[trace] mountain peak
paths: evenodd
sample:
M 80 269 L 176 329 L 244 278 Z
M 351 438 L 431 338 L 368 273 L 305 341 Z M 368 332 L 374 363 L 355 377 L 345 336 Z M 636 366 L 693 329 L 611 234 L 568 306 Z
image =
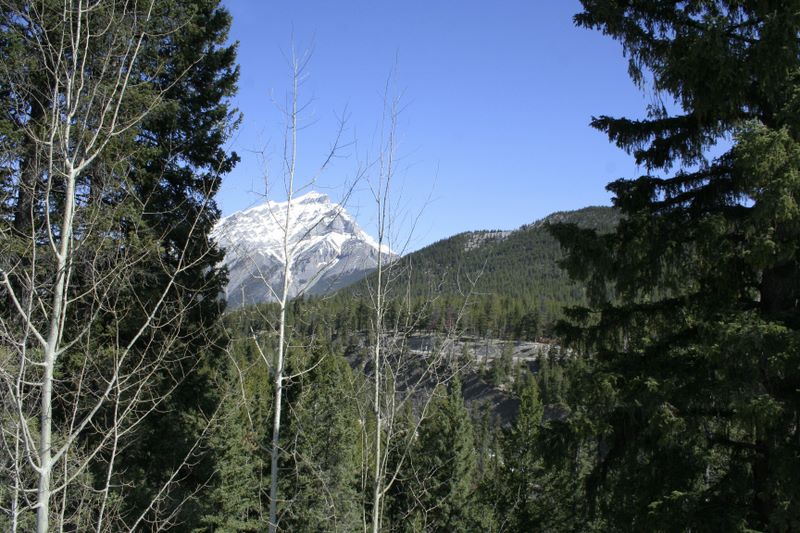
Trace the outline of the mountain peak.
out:
M 315 203 L 324 204 L 331 203 L 329 196 L 326 194 L 315 191 L 311 191 L 303 195 L 295 197 L 294 201 L 301 204 L 310 204 Z
M 288 227 L 289 253 L 292 263 L 289 293 L 290 298 L 302 294 L 322 294 L 330 292 L 359 279 L 374 269 L 377 264 L 379 249 L 378 243 L 362 229 L 341 205 L 332 202 L 326 194 L 313 191 L 292 198 Z M 282 287 L 282 266 L 284 259 L 284 232 L 289 201 L 268 201 L 261 204 L 220 219 L 212 232 L 212 236 L 225 251 L 225 262 L 229 272 L 229 282 L 225 293 L 230 306 L 236 306 L 272 300 Z M 396 257 L 385 245 L 380 248 L 382 256 L 390 260 Z

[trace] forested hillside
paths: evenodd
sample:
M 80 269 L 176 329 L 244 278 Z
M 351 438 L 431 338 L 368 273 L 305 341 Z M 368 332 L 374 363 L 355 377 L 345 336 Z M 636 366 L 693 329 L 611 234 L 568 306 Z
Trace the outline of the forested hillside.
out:
M 559 244 L 546 228 L 551 223 L 573 223 L 583 228 L 594 229 L 604 233 L 613 231 L 619 217 L 611 207 L 587 207 L 580 210 L 556 213 L 513 231 L 483 231 L 462 233 L 428 246 L 401 259 L 402 270 L 407 271 L 412 296 L 427 296 L 432 293 L 457 294 L 469 289 L 470 280 L 476 280 L 473 290 L 480 294 L 490 293 L 500 296 L 510 296 L 538 304 L 542 311 L 552 306 L 563 306 L 583 299 L 581 289 L 558 264 L 563 257 Z M 407 281 L 404 277 L 397 280 L 397 285 L 405 285 Z
M 464 331 L 478 335 L 492 334 L 497 337 L 533 339 L 549 333 L 554 322 L 562 316 L 563 308 L 586 302 L 584 286 L 570 278 L 560 264 L 564 256 L 561 247 L 547 228 L 553 223 L 572 223 L 582 228 L 595 230 L 602 234 L 613 231 L 620 218 L 616 210 L 599 206 L 557 213 L 513 231 L 483 231 L 462 233 L 437 242 L 404 257 L 391 266 L 393 293 L 418 301 L 417 307 L 426 314 L 421 324 L 435 328 L 447 321 L 468 301 L 460 325 Z M 342 291 L 343 300 L 330 304 L 347 306 L 346 301 L 351 297 L 361 298 L 368 294 L 368 286 L 375 281 L 373 276 Z

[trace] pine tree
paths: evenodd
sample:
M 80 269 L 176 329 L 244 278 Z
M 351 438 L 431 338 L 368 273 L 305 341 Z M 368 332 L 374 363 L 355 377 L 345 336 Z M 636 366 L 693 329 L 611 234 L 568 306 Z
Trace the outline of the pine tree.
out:
M 211 490 L 203 502 L 202 529 L 220 532 L 263 531 L 267 512 L 269 457 L 267 449 L 271 396 L 269 388 L 269 373 L 254 348 L 255 339 L 244 338 L 230 342 L 229 354 L 236 364 L 229 365 L 226 376 L 223 412 L 209 442 L 216 469 Z
M 185 514 L 174 518 L 188 525 L 199 514 L 190 509 L 195 491 L 211 474 L 208 463 L 185 469 L 155 506 L 147 506 L 195 444 L 216 399 L 207 377 L 219 353 L 217 321 L 224 307 L 218 296 L 226 275 L 218 266 L 221 255 L 207 235 L 219 214 L 214 199 L 221 177 L 237 160 L 223 147 L 237 118 L 226 103 L 236 88 L 235 47 L 226 43 L 230 18 L 217 1 L 172 0 L 148 3 L 107 0 L 92 2 L 9 1 L 0 8 L 0 55 L 3 59 L 0 182 L 3 198 L 0 252 L 4 282 L 0 317 L 4 349 L 15 346 L 38 367 L 46 368 L 43 378 L 23 379 L 31 384 L 12 400 L 28 409 L 35 404 L 24 397 L 41 396 L 38 453 L 26 446 L 29 464 L 38 463 L 37 528 L 57 527 L 81 530 L 108 527 L 115 520 L 134 520 L 147 508 L 168 516 L 186 500 Z M 44 349 L 30 350 L 30 336 L 19 327 L 26 321 L 28 329 L 50 324 Z M 35 314 L 23 312 L 11 303 L 16 299 L 36 308 Z M 57 499 L 51 489 L 70 495 Z
M 570 272 L 588 284 L 592 306 L 572 313 L 572 323 L 562 329 L 587 358 L 583 398 L 573 403 L 574 416 L 597 441 L 599 451 L 587 494 L 612 529 L 668 531 L 796 530 L 800 525 L 800 487 L 792 477 L 800 468 L 797 451 L 800 371 L 800 280 L 800 142 L 800 93 L 797 89 L 800 70 L 800 7 L 796 1 L 774 2 L 705 1 L 689 2 L 585 0 L 577 24 L 602 31 L 623 43 L 633 79 L 642 86 L 652 86 L 659 98 L 676 100 L 677 112 L 660 103 L 650 107 L 647 119 L 597 117 L 592 123 L 620 147 L 632 152 L 648 173 L 638 178 L 617 180 L 608 186 L 623 217 L 615 234 L 603 236 L 571 226 L 554 230 L 567 251 Z M 733 138 L 732 147 L 709 162 L 704 155 L 715 142 Z
M 229 102 L 237 87 L 236 45 L 227 42 L 232 17 L 218 0 L 170 0 L 160 5 L 165 15 L 183 21 L 179 31 L 153 46 L 152 54 L 170 59 L 168 65 L 153 82 L 164 96 L 137 133 L 138 159 L 132 162 L 132 181 L 138 199 L 145 208 L 142 223 L 157 239 L 161 252 L 155 260 L 141 264 L 143 282 L 137 291 L 137 299 L 156 299 L 166 282 L 162 274 L 179 260 L 192 265 L 183 270 L 166 304 L 177 309 L 188 309 L 186 320 L 175 324 L 182 342 L 174 347 L 180 366 L 171 371 L 182 376 L 182 383 L 170 396 L 168 406 L 151 416 L 140 432 L 140 445 L 126 453 L 125 461 L 132 472 L 141 469 L 142 479 L 133 481 L 144 503 L 158 488 L 174 463 L 192 444 L 218 399 L 211 377 L 222 366 L 219 361 L 226 341 L 217 325 L 225 306 L 220 296 L 228 275 L 220 268 L 222 253 L 208 234 L 221 214 L 214 199 L 223 178 L 238 161 L 238 156 L 226 150 L 225 144 L 240 118 Z M 181 484 L 186 489 L 172 493 L 177 503 L 212 475 L 212 457 L 206 457 Z M 190 527 L 201 514 L 200 508 L 184 504 L 185 511 L 181 518 Z M 137 498 L 128 498 L 127 503 L 137 506 Z M 176 257 L 175 250 L 183 250 L 183 258 Z M 160 444 L 165 441 L 172 443 L 168 448 Z M 170 384 L 167 378 L 164 393 Z
M 538 387 L 536 381 L 531 379 L 527 383 L 520 397 L 520 407 L 513 426 L 503 444 L 503 469 L 498 473 L 502 478 L 501 482 L 505 489 L 501 499 L 504 508 L 501 514 L 507 516 L 510 530 L 522 532 L 540 529 L 542 525 L 542 514 L 546 512 L 539 500 L 541 496 L 543 479 L 542 459 L 537 446 L 543 421 L 543 406 L 540 400 Z
M 354 377 L 348 362 L 340 355 L 328 353 L 326 348 L 293 355 L 294 369 L 298 371 L 311 365 L 316 365 L 288 390 L 291 415 L 283 438 L 287 457 L 283 477 L 281 493 L 288 495 L 289 501 L 284 505 L 279 519 L 281 530 L 312 532 L 348 532 L 358 530 L 361 525 L 361 501 L 357 492 L 360 469 L 358 413 L 354 402 Z M 300 364 L 298 354 L 306 361 Z
M 609 530 L 603 520 L 592 515 L 584 489 L 598 450 L 596 443 L 586 435 L 582 425 L 586 422 L 579 416 L 564 416 L 570 413 L 562 404 L 550 405 L 550 412 L 545 416 L 544 392 L 541 384 L 546 381 L 541 371 L 551 365 L 568 376 L 574 374 L 580 378 L 565 381 L 559 389 L 559 399 L 563 401 L 568 398 L 579 401 L 584 396 L 582 361 L 571 358 L 563 361 L 553 361 L 540 367 L 540 374 L 527 376 L 522 382 L 519 410 L 512 427 L 503 433 L 497 460 L 490 478 L 482 486 L 484 501 L 494 504 L 496 516 L 503 518 L 503 531 L 519 532 L 536 531 L 560 532 Z M 567 387 L 571 382 L 576 386 L 573 391 Z
M 418 521 L 420 517 L 415 512 L 418 502 L 415 497 L 416 479 L 416 464 L 417 458 L 414 435 L 417 429 L 418 418 L 414 415 L 412 403 L 406 403 L 403 409 L 395 415 L 394 426 L 396 438 L 390 443 L 391 447 L 387 455 L 387 472 L 397 475 L 394 482 L 389 488 L 384 500 L 385 510 L 385 516 L 383 520 L 385 530 L 398 533 L 418 530 L 420 525 Z
M 411 522 L 422 531 L 439 531 L 466 532 L 485 530 L 485 514 L 481 512 L 476 493 L 477 458 L 471 420 L 463 402 L 460 381 L 456 380 L 447 392 L 442 386 L 437 391 L 429 412 L 429 417 L 422 421 L 419 430 L 419 438 L 413 463 L 414 474 L 413 491 L 416 504 Z
M 68 487 L 61 527 L 87 529 L 86 521 L 69 525 L 75 507 L 89 509 L 99 526 L 107 519 L 105 501 L 116 515 L 135 520 L 191 450 L 217 400 L 209 379 L 223 343 L 217 323 L 225 304 L 218 298 L 226 276 L 218 266 L 221 255 L 207 235 L 220 213 L 214 201 L 221 177 L 237 160 L 223 148 L 237 117 L 227 103 L 236 86 L 235 47 L 226 43 L 230 17 L 216 0 L 169 0 L 150 4 L 112 0 L 93 2 L 47 2 L 6 1 L 0 10 L 0 54 L 3 58 L 0 186 L 3 195 L 0 267 L 9 280 L 0 297 L 8 305 L 17 296 L 41 298 L 37 314 L 25 318 L 34 326 L 60 323 L 57 339 L 66 349 L 49 348 L 46 365 L 58 378 L 32 381 L 53 392 L 52 417 L 46 407 L 39 409 L 54 433 L 75 430 L 72 448 L 61 463 L 76 462 L 78 450 L 92 450 L 85 462 L 88 472 L 70 482 L 98 494 L 85 502 L 73 487 Z M 210 477 L 211 465 L 192 456 L 193 470 L 186 467 L 156 507 L 167 516 L 183 502 L 184 514 L 174 518 L 190 527 L 199 514 L 192 506 L 197 489 Z M 3 305 L 0 320 L 21 325 L 16 307 Z M 58 153 L 47 148 L 47 130 L 60 139 Z M 4 326 L 3 344 L 14 347 L 16 332 Z M 40 527 L 46 527 L 47 505 L 38 505 Z M 128 440 L 112 447 L 102 443 L 112 435 Z M 50 429 L 40 432 L 43 444 L 49 439 Z M 104 389 L 115 383 L 122 383 L 114 391 Z M 40 489 L 42 504 L 50 498 Z

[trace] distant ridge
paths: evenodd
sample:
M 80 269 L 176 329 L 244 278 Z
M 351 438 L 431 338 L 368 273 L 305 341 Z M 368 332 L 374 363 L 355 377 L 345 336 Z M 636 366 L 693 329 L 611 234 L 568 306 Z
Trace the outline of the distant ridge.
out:
M 556 212 L 512 231 L 493 230 L 464 232 L 436 242 L 403 257 L 396 266 L 405 269 L 401 278 L 394 283 L 409 290 L 412 297 L 423 298 L 427 296 L 456 297 L 463 294 L 472 279 L 477 281 L 473 290 L 478 299 L 489 296 L 513 298 L 523 301 L 525 305 L 537 308 L 545 321 L 557 318 L 563 307 L 584 301 L 584 289 L 571 280 L 558 265 L 563 256 L 559 244 L 546 228 L 551 223 L 572 223 L 602 232 L 611 232 L 619 221 L 619 212 L 608 206 L 592 206 L 577 210 Z M 357 284 L 345 290 L 351 292 L 360 290 Z

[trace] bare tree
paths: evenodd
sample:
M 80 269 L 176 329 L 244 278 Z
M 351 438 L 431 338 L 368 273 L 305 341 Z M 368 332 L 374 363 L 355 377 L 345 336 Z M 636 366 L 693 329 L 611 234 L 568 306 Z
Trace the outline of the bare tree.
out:
M 268 527 L 270 532 L 278 531 L 279 524 L 278 502 L 284 501 L 279 495 L 280 457 L 283 451 L 281 443 L 281 428 L 284 421 L 284 389 L 288 383 L 313 369 L 320 361 L 312 361 L 307 368 L 299 369 L 293 375 L 286 375 L 286 355 L 294 337 L 288 323 L 287 310 L 292 298 L 303 296 L 326 272 L 336 258 L 323 265 L 309 278 L 295 285 L 293 278 L 298 252 L 314 232 L 331 226 L 342 213 L 356 181 L 343 187 L 343 198 L 331 212 L 312 220 L 296 220 L 297 200 L 301 195 L 314 191 L 320 177 L 343 148 L 342 137 L 345 126 L 345 114 L 339 119 L 335 137 L 322 163 L 311 176 L 298 178 L 298 134 L 302 130 L 308 103 L 300 103 L 300 92 L 307 75 L 306 71 L 312 55 L 310 51 L 299 55 L 293 45 L 288 58 L 291 87 L 284 101 L 278 107 L 285 121 L 283 148 L 280 159 L 280 178 L 273 180 L 268 170 L 264 177 L 265 187 L 264 198 L 268 198 L 276 180 L 286 200 L 282 202 L 266 202 L 266 214 L 280 231 L 278 275 L 270 268 L 263 268 L 255 258 L 259 251 L 238 246 L 234 241 L 228 251 L 230 256 L 248 262 L 250 273 L 266 289 L 269 300 L 277 304 L 277 317 L 273 320 L 266 314 L 261 315 L 262 321 L 272 326 L 267 335 L 276 337 L 275 343 L 267 343 L 270 347 L 265 349 L 258 333 L 252 332 L 252 340 L 263 362 L 270 368 L 273 393 L 272 432 L 270 450 L 270 478 Z M 225 238 L 225 228 L 221 228 L 219 237 Z M 269 168 L 269 161 L 265 161 L 265 166 Z
M 371 485 L 371 501 L 365 507 L 364 531 L 381 532 L 384 509 L 384 498 L 397 480 L 410 456 L 419 424 L 426 418 L 430 402 L 437 387 L 452 380 L 468 362 L 462 361 L 453 351 L 453 342 L 458 334 L 461 321 L 480 273 L 466 279 L 462 291 L 463 303 L 441 333 L 430 332 L 424 346 L 412 350 L 410 343 L 414 334 L 425 328 L 421 321 L 427 308 L 435 304 L 441 280 L 431 280 L 431 289 L 421 308 L 414 309 L 410 275 L 413 265 L 405 260 L 388 261 L 381 253 L 375 273 L 366 280 L 366 295 L 371 307 L 371 398 L 362 409 L 363 443 L 371 452 L 371 460 L 364 463 L 373 471 L 362 478 L 364 490 Z M 420 215 L 405 218 L 398 208 L 397 185 L 398 120 L 402 111 L 402 95 L 393 90 L 394 72 L 385 86 L 377 155 L 366 167 L 364 174 L 374 201 L 378 243 L 381 250 L 395 249 L 401 253 L 407 248 Z M 414 410 L 415 422 L 412 428 L 399 428 L 398 417 L 408 409 Z M 387 311 L 391 305 L 397 308 L 391 320 L 387 322 Z M 400 234 L 401 219 L 407 222 L 404 234 Z M 367 424 L 370 410 L 375 425 Z M 371 437 L 366 432 L 370 425 L 373 429 Z
M 148 199 L 136 196 L 130 168 L 138 128 L 168 90 L 153 82 L 165 68 L 147 48 L 180 28 L 178 20 L 166 25 L 155 0 L 68 0 L 61 3 L 3 1 L 1 7 L 6 36 L 23 50 L 16 63 L 0 67 L 19 135 L 17 144 L 3 144 L 5 198 L 0 249 L 0 295 L 7 304 L 0 316 L 0 392 L 3 459 L 1 479 L 10 483 L 10 505 L 5 510 L 11 531 L 30 528 L 30 513 L 35 510 L 35 529 L 41 533 L 54 529 L 111 531 L 139 529 L 145 523 L 157 531 L 174 521 L 176 507 L 164 505 L 174 481 L 197 458 L 198 440 L 139 516 L 121 516 L 115 467 L 135 431 L 159 407 L 198 361 L 180 347 L 186 342 L 181 331 L 197 301 L 181 299 L 180 276 L 205 258 L 188 253 L 193 238 L 204 238 L 196 221 L 190 224 L 184 248 L 162 250 L 163 235 L 154 235 L 141 216 L 149 210 Z M 149 268 L 157 268 L 164 281 L 153 298 L 139 295 Z M 200 209 L 208 208 L 209 191 Z

